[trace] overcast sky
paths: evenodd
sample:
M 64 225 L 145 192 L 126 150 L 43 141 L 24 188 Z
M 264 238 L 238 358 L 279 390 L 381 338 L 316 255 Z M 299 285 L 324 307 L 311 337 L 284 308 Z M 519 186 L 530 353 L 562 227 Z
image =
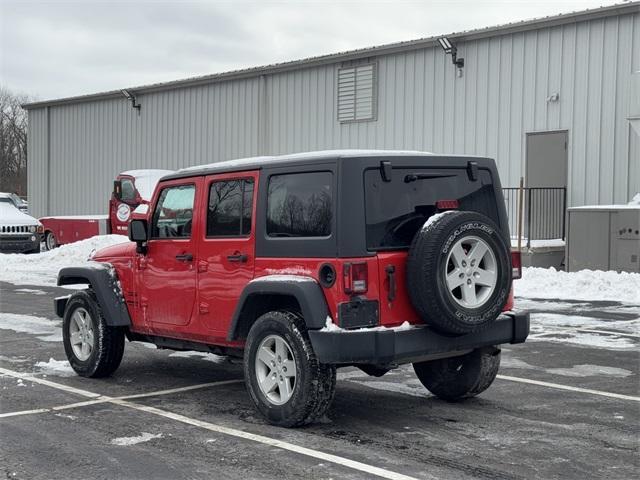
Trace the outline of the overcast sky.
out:
M 604 0 L 522 0 L 500 1 L 463 0 L 419 1 L 334 0 L 228 1 L 52 1 L 0 0 L 0 85 L 44 100 L 171 80 L 278 62 L 435 35 L 601 6 L 615 2 Z

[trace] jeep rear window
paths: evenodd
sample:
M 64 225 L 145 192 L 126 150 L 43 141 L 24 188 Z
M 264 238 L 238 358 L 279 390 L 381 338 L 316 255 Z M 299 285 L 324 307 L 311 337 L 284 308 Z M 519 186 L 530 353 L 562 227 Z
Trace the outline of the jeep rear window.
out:
M 333 181 L 331 172 L 311 172 L 271 176 L 269 181 L 267 205 L 267 234 L 271 237 L 326 237 L 331 234 L 332 208 L 332 187 Z
M 466 169 L 445 169 L 393 168 L 390 182 L 383 181 L 381 169 L 368 169 L 364 172 L 366 232 L 367 246 L 369 250 L 380 250 L 408 248 L 415 234 L 428 218 L 436 212 L 436 201 L 441 200 L 458 200 L 460 210 L 479 212 L 497 221 L 496 214 L 497 210 L 490 173 L 485 170 L 480 170 L 478 180 L 474 181 L 469 180 Z

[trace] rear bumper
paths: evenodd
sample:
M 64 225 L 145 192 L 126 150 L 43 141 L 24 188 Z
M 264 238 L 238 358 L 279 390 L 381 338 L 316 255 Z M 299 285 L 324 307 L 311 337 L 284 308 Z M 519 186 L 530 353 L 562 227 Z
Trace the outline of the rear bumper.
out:
M 523 343 L 529 334 L 529 314 L 508 312 L 502 315 L 486 329 L 476 333 L 452 337 L 443 335 L 426 326 L 401 331 L 387 330 L 361 331 L 330 331 L 312 330 L 308 332 L 315 353 L 320 363 L 335 364 L 370 364 L 383 366 L 410 363 L 460 354 L 481 347 L 508 344 Z

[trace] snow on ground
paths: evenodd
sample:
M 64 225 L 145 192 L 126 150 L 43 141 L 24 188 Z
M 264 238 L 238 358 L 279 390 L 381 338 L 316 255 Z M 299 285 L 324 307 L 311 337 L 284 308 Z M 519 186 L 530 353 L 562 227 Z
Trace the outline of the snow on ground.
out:
M 561 239 L 544 239 L 542 240 L 530 240 L 530 248 L 565 248 L 565 241 Z M 518 239 L 512 236 L 511 241 L 511 248 L 517 248 L 518 244 Z M 526 249 L 528 240 L 526 237 L 521 240 L 521 247 Z
M 68 361 L 64 360 L 57 360 L 50 358 L 48 362 L 39 362 L 34 365 L 39 371 L 39 373 L 56 376 L 65 377 L 70 377 L 77 376 L 76 372 L 73 370 Z
M 222 363 L 227 361 L 227 357 L 205 352 L 191 351 L 177 351 L 168 355 L 171 357 L 194 358 L 198 358 L 216 363 Z M 154 346 L 150 348 L 156 348 Z
M 522 279 L 514 280 L 514 288 L 516 297 L 522 297 L 548 299 L 565 299 L 595 301 L 600 300 L 605 300 L 629 303 L 640 304 L 640 274 L 623 272 L 582 270 L 578 272 L 570 272 L 558 271 L 553 268 L 545 268 L 529 267 L 523 269 Z
M 536 318 L 534 314 L 531 319 L 531 327 L 532 331 L 527 339 L 527 342 L 533 342 L 538 341 L 577 345 L 592 348 L 599 348 L 613 350 L 638 350 L 638 339 L 628 335 L 620 334 L 599 332 L 594 330 L 588 331 L 580 329 L 573 330 L 567 329 L 561 330 L 547 329 L 540 325 L 536 328 Z
M 22 254 L 0 254 L 0 280 L 17 285 L 56 286 L 58 271 L 64 267 L 80 265 L 84 264 L 95 250 L 129 241 L 126 236 L 118 235 L 106 235 L 104 236 L 97 236 L 71 244 L 63 245 L 53 250 L 37 254 L 26 255 Z
M 503 355 L 500 363 L 500 367 L 519 369 L 542 371 L 557 375 L 572 377 L 612 376 L 614 377 L 623 378 L 633 375 L 634 372 L 622 368 L 599 365 L 587 364 L 581 364 L 570 367 L 558 368 L 544 368 L 537 365 L 533 365 L 511 356 Z
M 23 333 L 38 335 L 38 339 L 45 341 L 56 342 L 62 342 L 62 337 L 61 322 L 50 320 L 46 318 L 27 315 L 8 313 L 0 313 L 0 329 L 5 329 Z
M 614 321 L 585 316 L 555 313 L 535 313 L 536 320 L 536 324 L 544 325 L 545 329 L 561 328 L 601 329 L 609 331 L 618 331 L 623 335 L 628 335 L 640 337 L 640 318 L 633 320 L 624 320 Z M 532 324 L 532 332 L 534 326 Z
M 155 439 L 162 438 L 164 434 L 153 434 L 145 432 L 142 432 L 141 435 L 132 437 L 121 437 L 112 439 L 110 443 L 113 445 L 124 446 L 129 446 L 149 441 Z
M 36 289 L 22 288 L 24 289 L 16 289 L 15 292 L 25 294 L 41 295 L 45 295 L 48 293 L 42 290 Z

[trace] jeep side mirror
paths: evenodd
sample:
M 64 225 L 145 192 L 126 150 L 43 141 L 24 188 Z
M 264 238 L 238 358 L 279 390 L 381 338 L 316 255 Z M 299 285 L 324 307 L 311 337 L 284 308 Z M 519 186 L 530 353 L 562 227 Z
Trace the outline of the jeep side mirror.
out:
M 129 223 L 128 230 L 128 236 L 130 240 L 136 242 L 137 246 L 136 251 L 143 254 L 146 253 L 146 243 L 148 238 L 147 231 L 147 221 L 142 219 L 134 219 Z
M 122 192 L 122 185 L 121 181 L 117 180 L 114 181 L 113 195 L 115 199 L 120 200 L 121 200 Z

